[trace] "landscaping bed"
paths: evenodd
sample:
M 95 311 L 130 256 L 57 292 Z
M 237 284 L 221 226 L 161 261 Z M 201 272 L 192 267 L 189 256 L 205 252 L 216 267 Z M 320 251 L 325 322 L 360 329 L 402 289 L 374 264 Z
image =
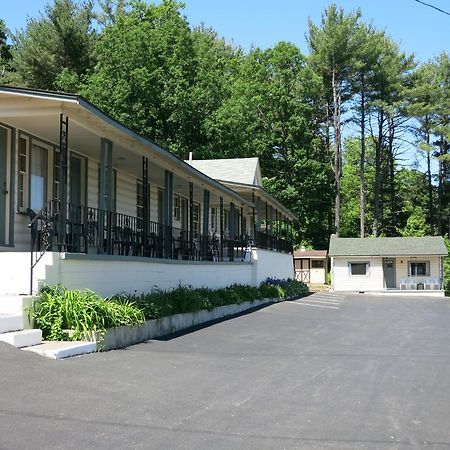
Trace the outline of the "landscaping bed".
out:
M 109 349 L 122 347 L 164 335 L 240 312 L 270 302 L 299 297 L 308 293 L 306 284 L 293 280 L 268 279 L 258 287 L 235 285 L 220 289 L 194 289 L 184 286 L 168 291 L 157 291 L 147 294 L 119 294 L 105 300 L 90 290 L 78 291 L 70 291 L 61 286 L 53 287 L 46 286 L 41 291 L 29 311 L 30 319 L 34 322 L 34 326 L 41 329 L 45 340 L 99 340 L 101 349 Z

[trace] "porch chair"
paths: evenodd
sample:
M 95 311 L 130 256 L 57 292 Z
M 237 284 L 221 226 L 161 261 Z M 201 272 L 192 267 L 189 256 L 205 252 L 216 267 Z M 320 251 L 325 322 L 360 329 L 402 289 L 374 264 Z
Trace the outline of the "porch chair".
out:
M 413 290 L 417 290 L 417 280 L 412 278 L 411 278 L 409 279 L 408 280 L 408 289 Z
M 424 290 L 431 290 L 432 288 L 432 280 L 429 278 L 426 279 L 425 278 L 423 282 L 424 286 Z
M 400 290 L 407 290 L 408 288 L 408 283 L 407 279 L 401 279 L 400 282 L 400 286 L 399 284 Z
M 431 283 L 433 291 L 434 290 L 440 290 L 441 288 L 441 279 L 439 278 L 433 278 L 432 280 L 431 278 Z

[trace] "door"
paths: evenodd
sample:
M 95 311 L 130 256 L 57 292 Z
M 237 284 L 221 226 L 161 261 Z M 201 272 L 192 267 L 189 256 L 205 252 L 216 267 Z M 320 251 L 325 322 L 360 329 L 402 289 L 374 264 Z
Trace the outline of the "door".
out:
M 86 190 L 85 186 L 86 180 L 85 175 L 86 163 L 86 159 L 83 157 L 72 153 L 70 156 L 70 172 L 69 195 L 69 201 L 72 205 L 83 206 L 85 205 Z
M 6 221 L 7 219 L 7 205 L 8 196 L 7 175 L 7 129 L 0 127 L 0 244 L 5 244 Z
M 383 271 L 384 275 L 385 285 L 387 289 L 393 289 L 396 287 L 395 260 L 396 259 L 386 258 L 384 259 L 383 260 Z

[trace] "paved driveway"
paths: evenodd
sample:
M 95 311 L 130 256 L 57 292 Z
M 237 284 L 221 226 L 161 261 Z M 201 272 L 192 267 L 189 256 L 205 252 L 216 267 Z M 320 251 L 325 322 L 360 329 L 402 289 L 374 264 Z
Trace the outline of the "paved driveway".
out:
M 285 302 L 166 341 L 155 340 L 123 350 L 58 361 L 51 361 L 30 353 L 0 345 L 0 449 L 82 449 L 86 448 L 199 449 L 450 449 L 450 300 L 433 298 L 348 296 L 321 295 L 294 302 Z

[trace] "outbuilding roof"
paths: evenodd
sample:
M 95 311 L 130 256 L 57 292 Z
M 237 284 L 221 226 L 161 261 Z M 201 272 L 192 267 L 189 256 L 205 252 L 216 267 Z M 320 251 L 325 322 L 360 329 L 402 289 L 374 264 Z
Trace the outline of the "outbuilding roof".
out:
M 427 236 L 425 237 L 390 237 L 368 238 L 341 238 L 333 237 L 330 239 L 329 252 L 329 256 L 387 256 L 421 256 L 423 255 L 444 256 L 448 255 L 444 240 L 441 236 Z
M 294 258 L 326 258 L 327 254 L 327 250 L 295 250 L 294 253 Z

